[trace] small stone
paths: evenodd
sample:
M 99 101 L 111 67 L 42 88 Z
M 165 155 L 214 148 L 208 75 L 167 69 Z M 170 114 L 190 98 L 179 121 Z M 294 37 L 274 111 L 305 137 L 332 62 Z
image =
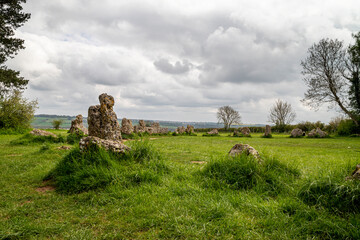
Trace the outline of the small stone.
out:
M 179 127 L 178 127 L 176 131 L 177 132 L 179 133 L 177 134 L 181 134 L 185 133 L 185 127 L 183 126 Z
M 38 129 L 34 129 L 29 133 L 35 136 L 51 136 L 56 138 L 57 136 L 53 133 L 43 130 Z
M 254 149 L 254 148 L 247 144 L 237 144 L 233 146 L 229 152 L 229 155 L 234 157 L 234 156 L 242 154 L 251 155 L 255 158 L 259 160 L 260 162 L 261 158 L 260 155 L 257 150 Z
M 130 135 L 134 132 L 134 128 L 132 124 L 132 121 L 129 119 L 123 118 L 122 120 L 121 129 L 121 133 L 125 134 Z
M 243 134 L 245 136 L 250 136 L 251 131 L 250 130 L 248 127 L 245 127 L 241 128 L 240 132 L 241 130 L 241 134 Z
M 321 128 L 317 128 L 312 130 L 308 133 L 308 137 L 313 137 L 324 138 L 328 136 L 328 134 L 320 129 Z
M 105 149 L 106 150 L 111 151 L 117 153 L 124 153 L 127 151 L 131 150 L 131 148 L 125 145 L 119 140 L 109 140 L 103 139 L 93 136 L 89 136 L 81 139 L 79 143 L 79 147 L 81 151 L 85 151 L 89 149 L 90 146 L 94 144 Z
M 291 131 L 291 135 L 289 136 L 294 137 L 301 137 L 305 134 L 304 133 L 301 129 L 297 128 L 296 128 Z
M 219 133 L 217 129 L 214 129 L 208 132 L 206 133 L 209 135 L 219 135 Z
M 351 176 L 346 177 L 346 180 L 360 180 L 360 164 L 358 164 L 355 169 L 352 173 Z
M 71 126 L 69 131 L 68 132 L 73 134 L 77 134 L 84 133 L 82 134 L 86 135 L 88 134 L 88 130 L 83 124 L 83 117 L 80 113 L 79 115 L 77 115 L 75 119 L 71 121 Z
M 190 134 L 194 132 L 194 126 L 190 125 L 187 125 L 187 129 L 186 127 L 185 132 L 188 134 Z

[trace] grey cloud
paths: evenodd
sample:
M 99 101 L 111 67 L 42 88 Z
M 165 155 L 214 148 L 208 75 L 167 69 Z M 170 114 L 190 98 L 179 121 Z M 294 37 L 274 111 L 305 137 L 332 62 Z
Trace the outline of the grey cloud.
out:
M 175 63 L 174 64 L 170 63 L 168 59 L 163 58 L 154 62 L 155 67 L 159 70 L 166 73 L 171 74 L 182 74 L 188 72 L 194 66 L 187 60 L 183 60 L 182 62 L 178 61 Z

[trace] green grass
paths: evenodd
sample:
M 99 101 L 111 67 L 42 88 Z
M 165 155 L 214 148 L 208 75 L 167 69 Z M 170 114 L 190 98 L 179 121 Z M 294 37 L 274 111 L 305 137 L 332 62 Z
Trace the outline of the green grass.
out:
M 200 133 L 196 136 L 156 137 L 147 143 L 132 141 L 125 142 L 137 150 L 121 159 L 103 152 L 91 161 L 91 157 L 80 155 L 74 143 L 71 150 L 60 150 L 61 142 L 33 142 L 29 140 L 28 144 L 14 144 L 24 135 L 0 135 L 0 239 L 360 239 L 360 216 L 357 209 L 358 184 L 354 182 L 345 182 L 344 179 L 359 162 L 360 138 L 343 138 L 335 137 L 323 139 L 309 138 L 290 138 L 286 135 L 273 134 L 271 139 L 261 138 L 261 134 L 252 133 L 252 138 L 234 138 L 222 133 L 217 137 L 205 138 Z M 232 161 L 225 156 L 235 143 L 246 143 L 257 149 L 264 158 L 264 165 L 259 166 L 249 158 L 239 157 Z M 86 169 L 69 164 L 74 178 L 63 182 L 63 188 L 52 182 L 43 181 L 48 176 L 67 176 L 53 173 L 63 164 L 73 162 L 77 159 Z M 248 176 L 249 169 L 257 174 L 250 182 L 243 182 L 241 176 Z M 81 175 L 88 173 L 95 180 L 107 180 L 98 184 Z M 67 138 L 66 131 L 54 131 L 55 133 Z M 56 190 L 50 185 L 55 184 Z

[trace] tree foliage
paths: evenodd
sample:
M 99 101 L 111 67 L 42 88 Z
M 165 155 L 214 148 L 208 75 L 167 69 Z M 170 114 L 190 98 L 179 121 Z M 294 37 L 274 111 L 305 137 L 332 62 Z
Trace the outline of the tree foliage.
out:
M 23 98 L 21 92 L 17 91 L 12 92 L 14 93 L 0 99 L 0 128 L 5 128 L 22 129 L 30 127 L 31 121 L 34 115 L 35 110 L 37 107 L 37 101 L 28 101 L 27 99 Z
M 271 108 L 269 113 L 268 120 L 269 122 L 273 123 L 278 127 L 283 127 L 288 124 L 289 124 L 295 120 L 296 114 L 294 110 L 292 108 L 291 104 L 285 101 L 278 99 Z
M 218 109 L 217 114 L 218 123 L 223 123 L 224 125 L 225 130 L 229 129 L 231 125 L 236 123 L 239 124 L 240 124 L 241 120 L 241 117 L 238 111 L 234 110 L 231 106 L 223 106 Z
M 359 59 L 360 57 L 360 33 L 354 36 L 356 42 L 354 45 L 350 45 L 348 49 L 345 49 L 342 42 L 338 40 L 323 39 L 309 48 L 307 58 L 300 63 L 303 68 L 304 81 L 308 87 L 305 97 L 302 101 L 317 110 L 322 104 L 327 103 L 332 104 L 329 106 L 337 106 L 348 116 L 352 119 L 357 126 L 359 125 L 358 114 L 360 107 Z
M 0 96 L 4 96 L 4 94 L 14 89 L 20 90 L 24 89 L 28 82 L 29 81 L 19 76 L 19 72 L 12 70 L 7 68 L 4 64 L 9 58 L 13 58 L 18 52 L 20 49 L 24 49 L 24 40 L 14 37 L 16 29 L 20 27 L 30 18 L 30 14 L 22 12 L 23 8 L 22 8 L 21 4 L 26 2 L 26 0 L 1 0 L 0 5 L 0 73 Z
M 60 127 L 60 126 L 64 121 L 61 119 L 54 119 L 52 122 L 53 128 L 58 130 Z

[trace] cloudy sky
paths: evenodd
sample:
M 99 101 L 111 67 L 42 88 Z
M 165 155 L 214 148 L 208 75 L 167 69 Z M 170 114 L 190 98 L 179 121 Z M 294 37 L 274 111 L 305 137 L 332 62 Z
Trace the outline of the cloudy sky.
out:
M 8 65 L 22 72 L 23 76 L 30 80 L 25 96 L 31 99 L 37 98 L 39 103 L 38 113 L 68 115 L 87 114 L 88 106 L 98 104 L 98 95 L 105 92 L 114 96 L 116 101 L 114 109 L 119 117 L 146 119 L 192 121 L 216 121 L 216 109 L 228 104 L 240 112 L 243 123 L 266 123 L 269 109 L 277 98 L 291 103 L 297 114 L 296 122 L 306 120 L 327 122 L 339 113 L 322 108 L 316 112 L 309 109 L 300 102 L 307 88 L 302 81 L 300 62 L 306 57 L 308 48 L 322 38 L 338 38 L 348 44 L 352 41 L 351 33 L 360 31 L 360 0 L 329 1 L 303 0 L 242 0 L 154 0 L 150 1 L 128 0 L 50 0 L 29 0 L 24 6 L 25 11 L 32 14 L 31 19 L 17 31 L 17 36 L 25 40 L 26 49 L 21 51 Z

